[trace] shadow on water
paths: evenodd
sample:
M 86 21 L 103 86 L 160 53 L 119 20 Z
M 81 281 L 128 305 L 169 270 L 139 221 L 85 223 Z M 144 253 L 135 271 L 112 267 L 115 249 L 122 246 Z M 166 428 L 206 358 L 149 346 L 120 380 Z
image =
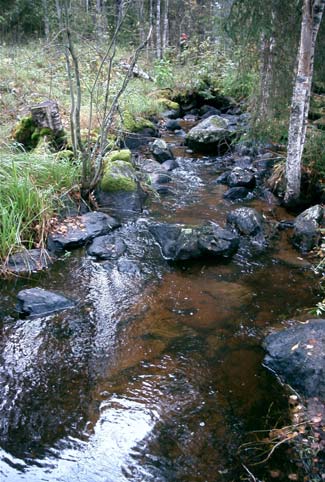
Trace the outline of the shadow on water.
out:
M 260 341 L 271 328 L 315 303 L 317 296 L 317 281 L 283 236 L 269 254 L 247 260 L 238 259 L 224 264 L 201 262 L 154 268 L 154 259 L 146 261 L 143 279 L 94 262 L 80 252 L 60 261 L 49 271 L 33 278 L 2 283 L 2 320 L 0 326 L 1 363 L 0 368 L 1 407 L 0 430 L 0 476 L 8 482 L 70 481 L 78 482 L 167 481 L 202 482 L 245 480 L 238 448 L 247 439 L 246 432 L 278 425 L 286 403 L 282 390 L 274 379 L 262 366 L 263 354 Z M 155 219 L 197 224 L 210 219 L 224 224 L 227 214 L 233 207 L 222 200 L 223 186 L 211 186 L 214 167 L 201 160 L 182 159 L 176 174 L 177 194 L 166 199 L 163 204 L 153 201 L 148 214 Z M 63 293 L 78 302 L 76 308 L 46 317 L 19 319 L 13 309 L 17 290 L 34 285 Z M 264 469 L 264 480 L 269 480 L 269 470 L 276 465 L 285 478 L 291 467 L 284 452 Z M 259 208 L 272 218 L 282 218 L 281 208 L 260 204 Z

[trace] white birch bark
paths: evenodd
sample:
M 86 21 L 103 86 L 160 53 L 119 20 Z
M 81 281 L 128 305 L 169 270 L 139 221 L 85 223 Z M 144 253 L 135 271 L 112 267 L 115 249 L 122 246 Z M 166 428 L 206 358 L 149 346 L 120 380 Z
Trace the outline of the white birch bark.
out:
M 163 25 L 163 36 L 162 49 L 162 53 L 163 55 L 165 51 L 168 47 L 169 39 L 169 0 L 165 0 L 164 16 Z
M 310 100 L 311 86 L 313 72 L 314 54 L 317 35 L 322 18 L 325 4 L 325 0 L 304 0 L 303 7 L 300 41 L 297 62 L 297 70 L 291 106 L 291 110 L 286 166 L 286 183 L 285 204 L 290 205 L 297 203 L 300 197 L 301 177 L 301 163 L 306 133 L 308 113 Z
M 156 54 L 158 59 L 161 59 L 161 0 L 157 0 L 156 11 Z

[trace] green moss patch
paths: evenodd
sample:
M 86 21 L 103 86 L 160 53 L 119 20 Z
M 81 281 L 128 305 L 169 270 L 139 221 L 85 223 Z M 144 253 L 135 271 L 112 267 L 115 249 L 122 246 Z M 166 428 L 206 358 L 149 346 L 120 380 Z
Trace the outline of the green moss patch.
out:
M 179 110 L 180 108 L 179 104 L 176 102 L 166 98 L 161 98 L 156 101 L 160 104 L 160 105 L 167 109 L 174 110 Z
M 144 118 L 140 117 L 136 117 L 131 114 L 132 113 L 126 112 L 123 115 L 123 125 L 126 131 L 131 132 L 137 132 L 141 131 L 146 128 L 150 128 L 155 129 L 155 128 L 154 124 L 150 121 Z
M 104 162 L 106 163 L 113 162 L 119 160 L 126 162 L 131 163 L 131 159 L 132 155 L 130 150 L 128 149 L 123 149 L 121 150 L 114 150 L 105 156 Z
M 27 116 L 22 118 L 14 129 L 13 133 L 13 137 L 16 141 L 24 146 L 26 150 L 31 150 L 37 148 L 38 144 L 43 144 L 43 140 L 46 136 L 49 143 L 49 145 L 53 150 L 60 149 L 66 142 L 66 135 L 64 131 L 65 130 L 55 133 L 49 128 L 40 128 L 36 125 L 31 116 Z
M 136 175 L 135 171 L 130 163 L 122 160 L 116 160 L 113 162 L 111 161 L 106 164 L 100 186 L 104 192 L 129 191 L 128 192 L 137 190 Z

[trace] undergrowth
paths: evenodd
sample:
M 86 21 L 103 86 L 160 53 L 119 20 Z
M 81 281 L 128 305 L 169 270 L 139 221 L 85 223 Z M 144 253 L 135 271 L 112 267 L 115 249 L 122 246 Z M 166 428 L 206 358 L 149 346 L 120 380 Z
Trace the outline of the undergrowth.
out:
M 54 154 L 39 155 L 20 152 L 1 152 L 0 157 L 0 261 L 5 261 L 8 255 L 23 248 L 42 247 L 44 243 L 51 219 L 60 202 L 60 196 L 79 184 L 79 166 L 66 159 L 60 159 Z

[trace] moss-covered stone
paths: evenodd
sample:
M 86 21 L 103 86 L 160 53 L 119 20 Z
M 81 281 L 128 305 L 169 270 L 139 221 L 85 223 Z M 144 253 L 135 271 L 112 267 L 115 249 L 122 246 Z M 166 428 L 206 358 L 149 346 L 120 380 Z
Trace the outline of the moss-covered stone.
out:
M 107 162 L 104 171 L 100 186 L 104 192 L 129 191 L 128 192 L 137 190 L 136 174 L 134 169 L 130 163 L 122 160 L 114 160 L 116 161 Z
M 13 137 L 17 142 L 21 144 L 28 149 L 34 148 L 37 144 L 39 139 L 33 139 L 33 135 L 37 127 L 33 120 L 31 116 L 27 116 L 22 118 L 14 129 L 13 133 Z
M 128 149 L 123 149 L 121 150 L 114 150 L 105 156 L 104 162 L 106 163 L 113 162 L 119 160 L 126 162 L 131 163 L 131 161 L 132 155 L 130 150 Z
M 141 131 L 146 128 L 150 128 L 155 129 L 155 127 L 153 123 L 147 119 L 140 117 L 136 117 L 131 114 L 132 113 L 126 112 L 123 115 L 123 125 L 126 131 L 131 132 L 137 132 Z
M 36 149 L 39 145 L 41 140 L 46 136 L 49 143 L 49 146 L 55 149 L 61 148 L 66 142 L 66 134 L 64 130 L 55 133 L 49 128 L 39 128 L 34 121 L 30 115 L 26 117 L 22 118 L 15 128 L 13 132 L 13 138 L 18 142 L 24 146 L 27 150 Z
M 58 159 L 67 160 L 72 160 L 74 156 L 74 154 L 72 150 L 68 149 L 64 149 L 64 150 L 58 152 L 57 157 Z
M 157 101 L 161 106 L 167 109 L 173 110 L 177 110 L 177 112 L 180 108 L 179 104 L 176 102 L 166 98 L 159 98 Z

